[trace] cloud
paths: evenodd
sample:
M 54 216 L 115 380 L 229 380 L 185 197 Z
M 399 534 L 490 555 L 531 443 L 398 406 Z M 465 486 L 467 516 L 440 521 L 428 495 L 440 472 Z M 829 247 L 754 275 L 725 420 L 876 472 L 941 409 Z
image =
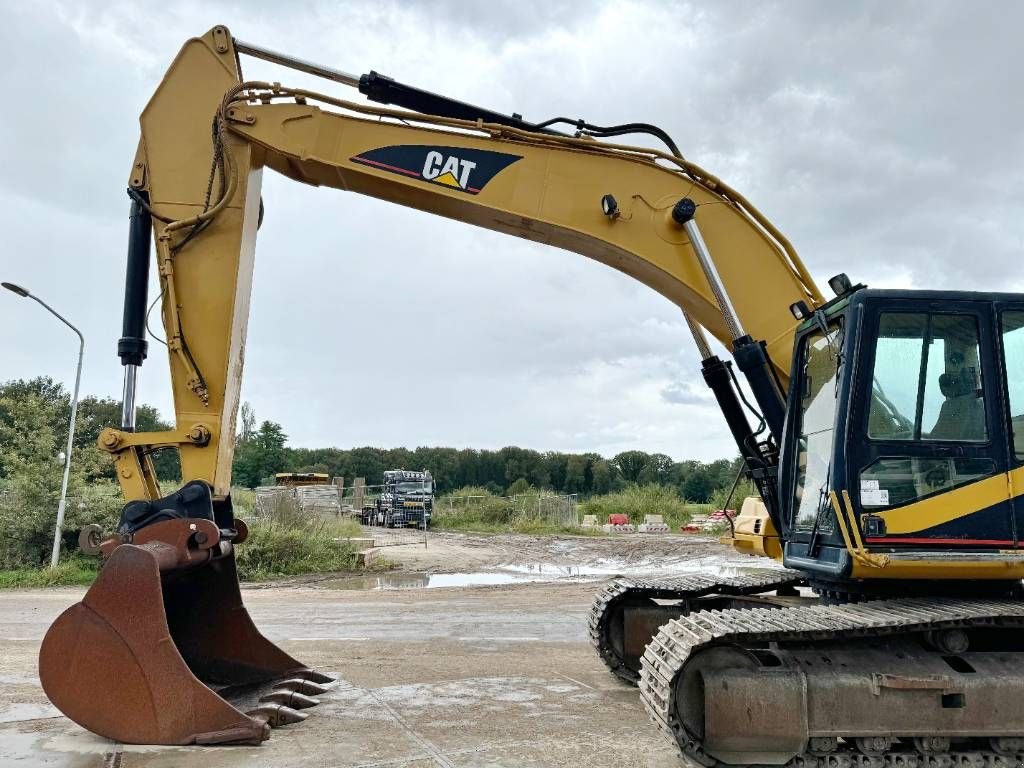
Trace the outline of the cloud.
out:
M 82 326 L 87 338 L 84 390 L 117 396 L 121 371 L 114 352 L 120 328 L 127 208 L 124 188 L 137 139 L 137 116 L 183 40 L 224 22 L 241 38 L 356 73 L 373 69 L 431 90 L 537 120 L 559 115 L 602 123 L 645 121 L 662 125 L 690 157 L 744 191 L 791 239 L 820 284 L 839 270 L 871 285 L 992 290 L 1024 286 L 1016 271 L 1024 244 L 1023 103 L 1017 96 L 1024 55 L 1017 41 L 1024 7 L 1006 2 L 969 14 L 959 3 L 679 2 L 423 2 L 245 2 L 59 2 L 7 3 L 0 39 L 6 58 L 0 75 L 10 109 L 0 123 L 0 139 L 8 150 L 0 179 L 1 277 L 28 285 Z M 258 249 L 244 391 L 260 417 L 280 421 L 296 445 L 408 444 L 523 445 L 610 453 L 635 447 L 686 458 L 713 458 L 734 452 L 721 418 L 708 402 L 695 352 L 675 306 L 617 272 L 571 254 L 353 195 L 307 188 L 267 175 L 264 186 L 267 214 Z M 0 296 L 5 378 L 50 374 L 69 381 L 74 371 L 73 339 L 29 306 Z M 162 348 L 152 345 L 140 396 L 168 413 L 172 409 Z M 246 59 L 245 74 L 338 92 L 333 85 Z

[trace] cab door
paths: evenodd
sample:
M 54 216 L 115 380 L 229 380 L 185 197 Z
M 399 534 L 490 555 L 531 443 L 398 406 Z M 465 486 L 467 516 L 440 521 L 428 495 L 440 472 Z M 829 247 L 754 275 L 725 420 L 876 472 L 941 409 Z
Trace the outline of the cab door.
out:
M 865 339 L 874 339 L 874 344 L 864 344 L 858 382 L 860 413 L 856 419 L 848 457 L 850 496 L 860 517 L 867 544 L 922 549 L 1002 548 L 1016 546 L 1014 516 L 1006 481 L 1009 459 L 1003 416 L 1003 384 L 991 304 L 986 302 L 879 297 L 865 303 Z
M 1020 544 L 1021 534 L 1024 530 L 1024 302 L 1002 302 L 997 305 L 996 322 L 1000 345 L 998 360 L 1002 368 L 1004 391 L 1004 409 L 1002 421 L 1006 436 L 1010 471 L 1008 486 L 1013 510 L 1014 526 Z

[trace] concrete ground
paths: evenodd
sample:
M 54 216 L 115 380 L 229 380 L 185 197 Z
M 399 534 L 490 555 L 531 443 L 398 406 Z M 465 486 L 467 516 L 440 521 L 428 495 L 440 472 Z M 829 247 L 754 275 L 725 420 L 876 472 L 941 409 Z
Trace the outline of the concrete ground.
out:
M 586 616 L 599 582 L 566 581 L 372 591 L 339 587 L 336 581 L 248 587 L 242 596 L 262 631 L 295 657 L 342 680 L 303 723 L 275 730 L 270 741 L 259 747 L 181 748 L 123 746 L 98 738 L 64 718 L 47 701 L 37 682 L 36 653 L 49 622 L 85 592 L 77 589 L 0 591 L 0 766 L 65 766 L 69 768 L 184 768 L 190 766 L 329 766 L 369 768 L 555 768 L 559 766 L 675 768 L 681 764 L 674 747 L 648 722 L 635 690 L 618 683 L 602 668 L 586 637 Z M 433 557 L 448 549 L 445 566 L 500 567 L 500 562 L 552 560 L 550 555 L 587 547 L 591 561 L 634 545 L 505 537 L 492 543 L 497 550 L 481 555 L 488 545 L 475 539 L 439 536 Z M 719 546 L 706 540 L 693 542 L 692 557 L 705 558 Z M 416 549 L 409 559 L 421 568 L 425 554 Z M 452 566 L 460 548 L 473 556 Z M 389 555 L 401 562 L 403 546 Z M 670 546 L 678 556 L 681 545 L 678 541 Z

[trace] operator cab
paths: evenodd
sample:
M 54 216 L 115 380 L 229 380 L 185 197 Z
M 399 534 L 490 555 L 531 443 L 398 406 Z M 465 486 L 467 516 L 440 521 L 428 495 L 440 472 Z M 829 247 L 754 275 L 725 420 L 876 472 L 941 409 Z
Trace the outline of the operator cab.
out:
M 779 480 L 785 564 L 826 580 L 849 579 L 853 562 L 835 506 L 844 509 L 843 492 L 847 492 L 856 530 L 849 529 L 851 539 L 859 535 L 867 551 L 882 553 L 979 553 L 1018 548 L 1024 521 L 1024 498 L 1015 499 L 1013 488 L 1024 488 L 1024 296 L 1009 294 L 873 290 L 859 288 L 839 297 L 805 319 L 797 331 Z

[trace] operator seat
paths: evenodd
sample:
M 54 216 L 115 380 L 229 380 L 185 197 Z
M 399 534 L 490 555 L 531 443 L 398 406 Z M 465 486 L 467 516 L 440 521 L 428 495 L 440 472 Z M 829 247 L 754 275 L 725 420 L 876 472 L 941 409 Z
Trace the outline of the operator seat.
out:
M 984 403 L 980 390 L 975 388 L 975 378 L 973 370 L 969 368 L 963 368 L 957 373 L 944 373 L 939 378 L 940 391 L 946 397 L 934 426 L 928 435 L 929 439 L 975 441 L 984 441 L 987 436 L 985 421 Z

